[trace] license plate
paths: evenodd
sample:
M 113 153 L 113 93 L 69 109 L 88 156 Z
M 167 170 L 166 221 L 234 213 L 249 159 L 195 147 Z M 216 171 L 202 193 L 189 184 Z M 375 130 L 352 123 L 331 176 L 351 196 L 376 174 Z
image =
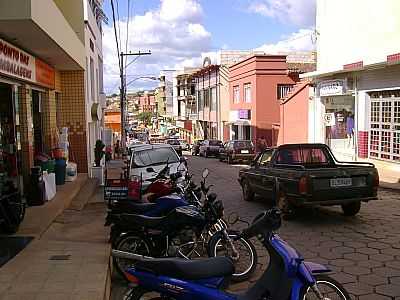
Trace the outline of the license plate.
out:
M 241 150 L 241 153 L 244 154 L 248 154 L 249 152 L 249 150 Z
M 335 179 L 330 179 L 330 186 L 333 187 L 342 187 L 351 186 L 352 184 L 352 178 L 333 178 Z

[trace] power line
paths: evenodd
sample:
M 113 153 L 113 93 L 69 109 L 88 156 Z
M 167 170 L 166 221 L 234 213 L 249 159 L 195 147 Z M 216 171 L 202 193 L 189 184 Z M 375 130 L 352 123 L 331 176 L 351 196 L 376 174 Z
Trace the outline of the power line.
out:
M 119 2 L 120 1 L 116 0 L 116 10 L 117 16 L 118 34 L 119 44 L 121 48 L 121 52 L 122 50 L 121 33 L 120 28 L 120 24 L 119 7 Z
M 128 52 L 128 48 L 129 34 L 129 30 L 130 14 L 130 0 L 128 0 L 128 10 L 127 14 L 128 20 L 127 18 L 126 33 L 126 43 L 125 52 Z M 126 68 L 126 62 L 125 64 L 125 70 Z
M 117 53 L 119 65 L 119 69 L 121 70 L 122 65 L 121 67 L 120 53 L 118 40 L 116 26 L 115 16 L 114 1 L 112 0 L 111 1 L 112 14 L 113 18 L 114 32 L 115 36 L 117 49 Z

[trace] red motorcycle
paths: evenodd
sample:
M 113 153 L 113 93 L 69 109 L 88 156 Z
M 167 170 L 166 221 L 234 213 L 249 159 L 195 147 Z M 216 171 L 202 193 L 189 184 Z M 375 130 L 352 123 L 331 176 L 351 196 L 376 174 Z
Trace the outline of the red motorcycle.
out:
M 151 181 L 150 185 L 144 189 L 143 186 L 143 182 L 142 178 L 138 176 L 134 176 L 128 183 L 128 198 L 136 202 L 153 202 L 157 199 L 164 196 L 169 195 L 175 192 L 176 182 L 182 175 L 180 172 L 168 175 L 170 169 L 168 161 L 166 165 L 155 177 L 146 181 Z M 145 171 L 150 172 L 155 172 L 153 168 L 150 167 Z

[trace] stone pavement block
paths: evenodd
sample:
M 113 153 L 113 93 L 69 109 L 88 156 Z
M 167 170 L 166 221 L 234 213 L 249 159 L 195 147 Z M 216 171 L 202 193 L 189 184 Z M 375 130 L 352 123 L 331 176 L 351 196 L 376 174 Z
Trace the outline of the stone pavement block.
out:
M 104 300 L 104 295 L 102 292 L 92 291 L 81 291 L 73 293 L 70 300 Z
M 0 300 L 36 300 L 36 293 L 28 292 L 20 292 L 16 293 L 5 293 L 4 295 L 0 295 Z
M 36 295 L 35 300 L 71 300 L 71 296 L 70 293 L 61 293 L 45 292 L 41 292 Z

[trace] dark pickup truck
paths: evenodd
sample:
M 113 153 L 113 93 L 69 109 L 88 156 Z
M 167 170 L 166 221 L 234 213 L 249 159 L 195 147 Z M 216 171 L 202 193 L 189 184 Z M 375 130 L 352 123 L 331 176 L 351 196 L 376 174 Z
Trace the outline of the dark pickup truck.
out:
M 350 162 L 341 162 L 336 160 L 329 147 L 324 144 L 287 144 L 271 149 L 267 149 L 260 153 L 253 162 L 251 167 L 239 171 L 239 182 L 242 187 L 244 200 L 251 201 L 256 194 L 272 199 L 285 215 L 293 213 L 297 207 L 321 205 L 325 206 L 340 205 L 345 215 L 354 216 L 360 211 L 361 203 L 377 199 L 377 191 L 379 184 L 379 176 L 376 168 L 372 163 Z

